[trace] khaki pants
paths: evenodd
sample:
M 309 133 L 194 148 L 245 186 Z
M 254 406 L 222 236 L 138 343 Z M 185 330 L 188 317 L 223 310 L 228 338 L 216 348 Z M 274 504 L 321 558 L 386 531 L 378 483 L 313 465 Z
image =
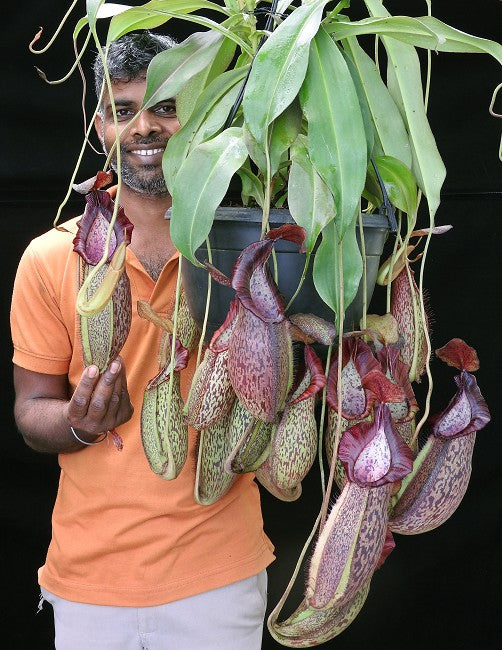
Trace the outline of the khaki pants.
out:
M 266 605 L 267 575 L 265 569 L 260 574 L 227 586 L 163 605 L 148 607 L 116 607 L 85 604 L 64 600 L 42 589 L 42 598 L 52 605 L 54 612 L 56 650 L 259 650 L 261 646 L 263 623 Z

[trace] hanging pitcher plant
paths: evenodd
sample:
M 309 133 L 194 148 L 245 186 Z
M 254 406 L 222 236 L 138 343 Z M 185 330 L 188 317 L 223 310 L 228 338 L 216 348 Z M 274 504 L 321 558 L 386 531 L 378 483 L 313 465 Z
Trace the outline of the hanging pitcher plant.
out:
M 172 18 L 189 22 L 194 30 L 188 38 L 154 57 L 148 69 L 143 109 L 174 96 L 181 129 L 170 138 L 163 159 L 164 177 L 172 199 L 170 237 L 182 256 L 173 319 L 161 318 L 146 304 L 132 306 L 164 331 L 158 374 L 145 387 L 141 435 L 151 470 L 170 481 L 178 475 L 187 457 L 188 425 L 199 432 L 193 499 L 202 506 L 217 502 L 245 472 L 253 472 L 263 487 L 284 502 L 301 499 L 301 483 L 319 455 L 324 496 L 314 528 L 304 599 L 289 618 L 278 620 L 291 585 L 268 619 L 268 629 L 277 642 L 294 648 L 322 644 L 344 631 L 359 612 L 369 594 L 371 579 L 395 546 L 392 534 L 416 534 L 436 528 L 455 512 L 467 488 L 476 433 L 491 419 L 473 374 L 479 365 L 474 350 L 458 338 L 437 351 L 438 357 L 458 370 L 456 394 L 442 413 L 430 418 L 429 407 L 433 383 L 430 367 L 432 344 L 424 299 L 423 272 L 432 235 L 446 234 L 451 227 L 434 224 L 446 172 L 427 118 L 430 58 L 424 88 L 418 50 L 489 55 L 502 64 L 502 45 L 458 30 L 433 17 L 429 0 L 423 16 L 391 15 L 380 0 L 351 1 L 368 16 L 352 20 L 350 1 L 306 0 L 151 0 L 137 7 L 87 0 L 85 16 L 74 27 L 75 42 L 87 31 L 73 70 L 91 40 L 105 62 L 107 46 L 132 30 L 168 27 Z M 85 360 L 104 368 L 126 339 L 131 308 L 124 258 L 132 227 L 120 207 L 121 173 L 114 202 L 105 191 L 109 159 L 95 179 L 75 187 L 86 194 L 87 207 L 74 243 L 81 260 L 78 306 Z M 242 206 L 260 209 L 262 219 L 253 241 L 244 245 L 230 272 L 211 262 L 211 235 L 217 210 L 238 178 Z M 221 285 L 233 295 L 216 328 L 207 334 L 207 317 L 200 323 L 181 289 L 181 271 L 189 265 L 201 268 L 209 290 Z M 379 270 L 370 268 L 365 226 L 384 217 L 391 253 Z M 279 246 L 288 242 L 301 265 L 290 295 L 284 296 L 280 285 L 288 271 L 281 267 Z M 186 404 L 180 396 L 179 375 L 190 355 L 197 355 L 197 367 Z M 313 302 L 318 301 L 327 309 L 312 314 L 296 309 L 297 296 L 310 276 Z M 368 314 L 374 281 L 386 292 L 385 314 Z M 424 405 L 418 403 L 412 386 L 422 379 L 428 386 Z M 97 22 L 109 20 L 105 43 L 98 39 Z M 288 210 L 282 226 L 276 227 L 275 209 Z M 105 67 L 104 88 L 113 100 L 113 88 Z M 348 309 L 357 303 L 357 319 L 348 320 Z M 429 436 L 419 449 L 419 434 L 427 429 Z M 120 170 L 120 146 L 116 146 L 117 164 Z

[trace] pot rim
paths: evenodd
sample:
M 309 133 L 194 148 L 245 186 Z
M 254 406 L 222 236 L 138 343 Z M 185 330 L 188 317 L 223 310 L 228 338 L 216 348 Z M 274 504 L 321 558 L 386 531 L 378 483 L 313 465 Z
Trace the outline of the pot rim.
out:
M 261 223 L 262 219 L 262 209 L 258 207 L 230 206 L 221 206 L 216 209 L 215 220 L 220 221 L 242 221 L 248 223 Z M 370 214 L 362 213 L 363 226 L 366 228 L 382 228 L 390 230 L 389 222 L 386 216 L 379 213 Z M 269 223 L 274 224 L 295 223 L 288 208 L 271 208 L 269 216 Z M 165 219 L 170 219 L 171 215 L 171 207 L 165 213 Z

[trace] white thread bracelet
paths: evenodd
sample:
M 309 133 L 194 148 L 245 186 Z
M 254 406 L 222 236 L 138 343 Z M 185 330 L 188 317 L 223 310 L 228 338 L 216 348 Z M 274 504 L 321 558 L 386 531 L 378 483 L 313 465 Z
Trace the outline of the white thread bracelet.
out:
M 77 434 L 72 426 L 70 424 L 70 429 L 75 439 L 81 443 L 87 446 L 91 446 L 94 445 L 99 444 L 107 439 L 108 435 L 108 431 L 104 432 L 101 439 L 98 439 L 92 442 L 87 442 L 81 439 Z

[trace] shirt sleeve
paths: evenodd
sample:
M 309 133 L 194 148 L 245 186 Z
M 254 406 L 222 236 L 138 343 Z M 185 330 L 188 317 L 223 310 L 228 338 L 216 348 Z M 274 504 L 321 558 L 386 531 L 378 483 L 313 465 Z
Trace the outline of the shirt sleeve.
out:
M 54 255 L 42 254 L 32 242 L 23 255 L 19 264 L 14 285 L 10 316 L 12 337 L 14 349 L 13 362 L 17 365 L 32 371 L 48 374 L 67 374 L 72 353 L 71 337 L 61 311 L 61 290 L 63 283 L 59 270 L 61 267 Z

